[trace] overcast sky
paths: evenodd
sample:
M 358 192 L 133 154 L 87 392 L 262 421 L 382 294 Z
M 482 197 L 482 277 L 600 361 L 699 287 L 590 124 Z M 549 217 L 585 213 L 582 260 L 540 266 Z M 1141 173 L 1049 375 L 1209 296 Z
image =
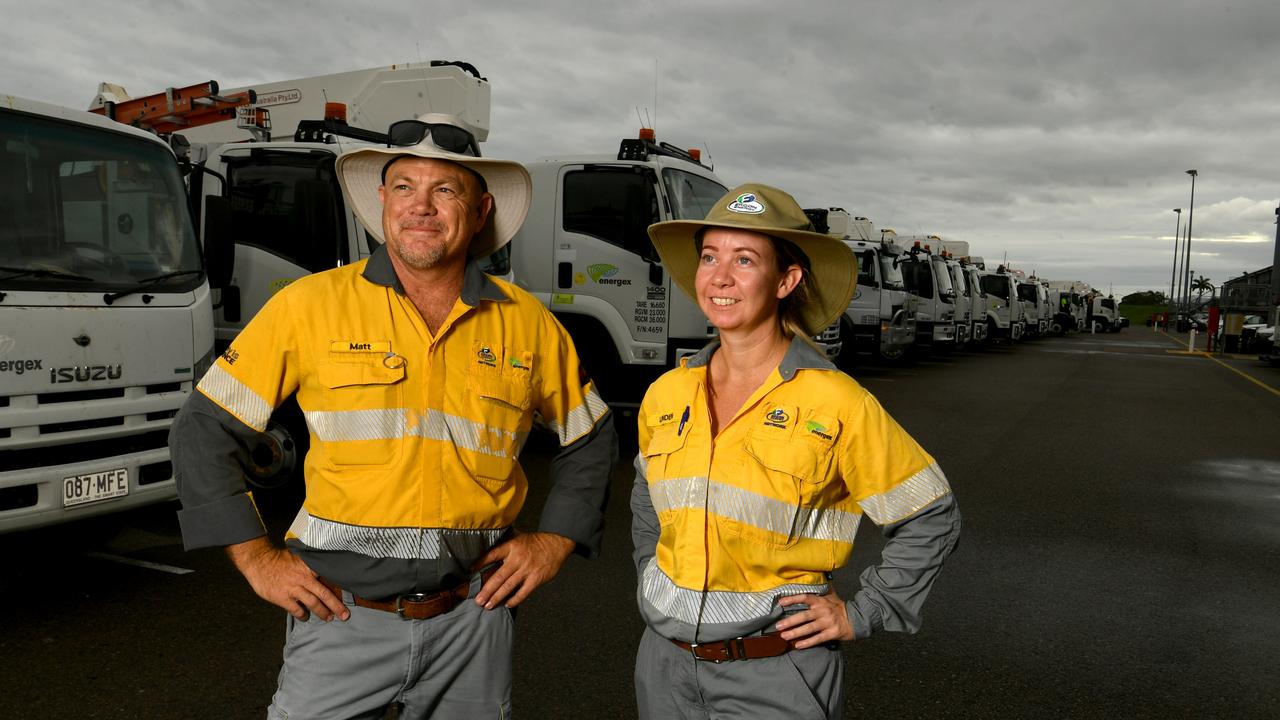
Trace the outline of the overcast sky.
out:
M 709 149 L 718 175 L 729 185 L 758 180 L 788 190 L 805 206 L 840 206 L 902 234 L 932 233 L 969 242 L 975 254 L 1001 259 L 1047 279 L 1081 279 L 1120 295 L 1139 289 L 1169 290 L 1178 207 L 1184 229 L 1191 209 L 1189 168 L 1197 168 L 1191 268 L 1216 283 L 1272 264 L 1280 186 L 1280 3 L 1188 0 L 961 2 L 568 2 L 489 0 L 482 2 L 165 2 L 41 3 L 0 0 L 0 92 L 85 109 L 101 81 L 116 82 L 137 96 L 212 79 L 226 88 L 421 60 L 458 59 L 473 63 L 492 85 L 491 131 L 484 154 L 527 161 L 548 154 L 610 153 L 638 128 L 637 109 L 655 119 L 659 140 Z

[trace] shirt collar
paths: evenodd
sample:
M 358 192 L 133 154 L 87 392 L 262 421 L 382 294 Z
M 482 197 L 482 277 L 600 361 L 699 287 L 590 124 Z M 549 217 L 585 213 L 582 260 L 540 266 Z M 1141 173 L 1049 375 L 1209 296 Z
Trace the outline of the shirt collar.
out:
M 819 349 L 803 339 L 793 338 L 778 367 L 778 372 L 785 382 L 793 378 L 799 369 L 813 369 L 836 370 L 835 366 L 830 361 Z M 708 364 L 713 353 L 720 346 L 720 341 L 717 337 L 695 354 L 685 359 L 686 367 L 693 368 L 703 367 Z
M 472 258 L 467 260 L 460 297 L 465 304 L 474 307 L 482 300 L 489 300 L 499 302 L 510 299 L 494 281 L 481 270 L 476 259 Z M 394 289 L 399 295 L 405 295 L 405 290 L 396 273 L 385 245 L 379 246 L 370 257 L 362 274 L 365 279 L 375 284 Z

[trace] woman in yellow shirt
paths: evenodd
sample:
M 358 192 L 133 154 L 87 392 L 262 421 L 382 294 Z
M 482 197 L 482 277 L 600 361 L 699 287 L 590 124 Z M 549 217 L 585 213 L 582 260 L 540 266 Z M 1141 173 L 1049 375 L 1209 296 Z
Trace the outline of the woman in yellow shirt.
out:
M 816 233 L 794 198 L 779 189 L 754 184 L 739 186 L 719 201 L 703 221 L 670 221 L 650 226 L 650 236 L 673 280 L 693 298 L 719 332 L 718 339 L 652 384 L 640 408 L 636 483 L 631 497 L 639 605 L 647 627 L 638 653 L 635 680 L 641 718 L 841 718 L 843 711 L 844 664 L 839 644 L 883 630 L 916 631 L 922 604 L 942 563 L 955 546 L 961 519 L 946 479 L 934 460 L 854 380 L 837 370 L 809 340 L 843 313 L 856 289 L 856 257 L 840 239 Z M 881 562 L 862 574 L 863 588 L 847 602 L 830 585 L 830 572 L 847 563 L 862 515 L 883 527 L 887 540 Z

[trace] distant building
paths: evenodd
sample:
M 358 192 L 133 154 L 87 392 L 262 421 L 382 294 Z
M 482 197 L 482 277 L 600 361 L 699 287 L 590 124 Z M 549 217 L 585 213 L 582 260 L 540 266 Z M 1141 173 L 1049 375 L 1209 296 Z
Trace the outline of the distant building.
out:
M 1264 313 L 1271 309 L 1271 286 L 1274 266 L 1269 266 L 1223 282 L 1220 289 L 1220 304 L 1226 310 Z

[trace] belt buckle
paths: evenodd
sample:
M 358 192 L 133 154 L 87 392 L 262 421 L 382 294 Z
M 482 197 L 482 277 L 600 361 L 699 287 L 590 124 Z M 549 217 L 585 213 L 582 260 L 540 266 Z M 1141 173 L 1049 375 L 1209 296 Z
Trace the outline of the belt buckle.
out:
M 724 641 L 720 644 L 724 645 L 726 657 L 722 659 L 710 658 L 705 658 L 698 655 L 697 649 L 700 645 L 697 643 L 690 643 L 690 651 L 695 661 L 708 662 L 715 664 L 747 659 L 747 653 L 745 643 L 745 637 L 739 637 Z
M 425 593 L 412 593 L 414 594 L 401 595 L 396 598 L 395 609 L 397 615 L 402 619 L 411 619 L 404 616 L 404 602 L 413 603 L 421 603 L 427 600 L 429 595 Z

